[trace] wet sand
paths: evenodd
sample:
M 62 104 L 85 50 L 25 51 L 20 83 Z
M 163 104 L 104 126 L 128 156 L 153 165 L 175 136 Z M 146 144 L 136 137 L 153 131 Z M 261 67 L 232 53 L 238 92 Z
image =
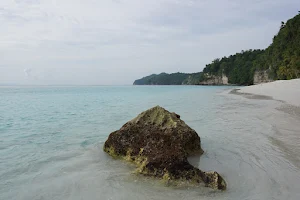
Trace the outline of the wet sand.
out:
M 272 106 L 274 110 L 270 118 L 262 119 L 266 122 L 272 124 L 273 129 L 275 134 L 269 137 L 271 142 L 275 145 L 279 147 L 285 154 L 286 158 L 290 161 L 300 170 L 300 79 L 296 79 L 292 80 L 281 80 L 273 82 L 234 89 L 229 93 L 239 95 L 249 99 L 270 100 L 278 102 Z

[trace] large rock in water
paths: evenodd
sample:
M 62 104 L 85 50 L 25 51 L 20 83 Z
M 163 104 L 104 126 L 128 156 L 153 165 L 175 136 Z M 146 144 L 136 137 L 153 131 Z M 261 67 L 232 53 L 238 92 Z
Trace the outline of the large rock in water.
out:
M 121 129 L 110 134 L 104 145 L 104 151 L 116 158 L 123 158 L 136 164 L 138 172 L 142 174 L 161 178 L 169 183 L 175 182 L 179 180 L 195 183 L 203 183 L 208 187 L 222 190 L 226 189 L 226 184 L 222 177 L 216 172 L 204 172 L 193 166 L 188 162 L 187 157 L 192 154 L 197 153 L 203 154 L 200 138 L 197 133 L 182 121 L 177 113 L 171 113 L 158 105 L 142 113 L 132 120 L 126 123 Z

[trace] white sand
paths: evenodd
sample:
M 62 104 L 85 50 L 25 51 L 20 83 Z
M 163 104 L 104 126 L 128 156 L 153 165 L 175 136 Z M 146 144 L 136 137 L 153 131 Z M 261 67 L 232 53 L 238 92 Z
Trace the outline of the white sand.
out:
M 239 92 L 244 93 L 250 93 L 256 95 L 263 95 L 272 97 L 273 99 L 280 100 L 292 105 L 300 107 L 300 79 L 295 79 L 291 80 L 280 80 L 268 83 L 267 83 L 256 85 L 245 87 L 240 88 Z

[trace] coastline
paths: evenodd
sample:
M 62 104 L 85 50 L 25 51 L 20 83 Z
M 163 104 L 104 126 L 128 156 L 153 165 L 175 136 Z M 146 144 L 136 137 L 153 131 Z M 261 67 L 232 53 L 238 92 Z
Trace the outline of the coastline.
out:
M 259 97 L 265 98 L 272 99 L 283 102 L 290 105 L 300 107 L 300 79 L 294 79 L 290 80 L 280 80 L 272 82 L 265 83 L 257 85 L 248 86 L 240 88 L 239 89 L 232 93 L 238 93 L 242 95 L 251 96 L 251 94 L 254 98 L 258 96 Z
M 239 87 L 199 87 L 195 86 L 183 87 L 176 86 L 166 87 L 128 87 L 125 91 L 122 87 L 74 87 L 66 89 L 59 87 L 54 89 L 42 88 L 38 90 L 34 88 L 0 90 L 1 96 L 0 101 L 3 109 L 2 124 L 1 161 L 6 167 L 0 169 L 1 182 L 0 193 L 0 199 L 56 199 L 72 200 L 77 199 L 96 199 L 100 197 L 104 199 L 146 199 L 159 199 L 168 200 L 185 199 L 198 200 L 200 195 L 202 200 L 231 199 L 235 200 L 246 199 L 300 199 L 298 184 L 300 180 L 300 168 L 299 155 L 299 144 L 297 139 L 300 132 L 299 121 L 294 116 L 276 109 L 285 103 L 272 100 L 265 100 L 247 99 L 240 95 L 229 95 L 228 91 Z M 228 182 L 228 190 L 221 192 L 215 192 L 209 188 L 180 185 L 176 187 L 166 187 L 158 180 L 153 180 L 148 177 L 132 176 L 133 166 L 113 159 L 102 151 L 104 142 L 110 132 L 116 130 L 143 110 L 157 104 L 164 106 L 173 111 L 181 114 L 182 119 L 199 134 L 205 152 L 201 157 L 196 156 L 189 159 L 190 164 L 205 171 L 217 171 Z M 284 130 L 280 127 L 290 127 Z
M 262 108 L 265 113 L 264 117 L 261 115 L 261 120 L 265 122 L 271 126 L 274 134 L 268 136 L 271 143 L 279 148 L 285 154 L 285 158 L 291 162 L 296 167 L 300 170 L 300 126 L 299 128 L 300 120 L 300 79 L 294 79 L 292 80 L 281 80 L 262 84 L 243 87 L 231 90 L 228 94 L 233 94 L 241 96 L 248 99 L 255 100 L 268 100 L 270 101 L 265 108 Z

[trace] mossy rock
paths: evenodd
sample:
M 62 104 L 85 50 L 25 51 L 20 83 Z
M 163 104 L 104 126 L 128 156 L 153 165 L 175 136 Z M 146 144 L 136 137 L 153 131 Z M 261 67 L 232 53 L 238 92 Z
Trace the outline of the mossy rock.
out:
M 192 154 L 198 153 L 203 154 L 200 138 L 196 132 L 182 121 L 177 113 L 171 113 L 160 106 L 156 106 L 138 115 L 138 116 L 121 127 L 121 129 L 110 134 L 104 145 L 104 151 L 115 158 L 121 158 L 134 163 L 137 167 L 137 172 L 149 176 L 157 177 L 169 181 L 183 180 L 198 183 L 202 182 L 208 187 L 216 189 L 226 189 L 226 184 L 222 177 L 216 172 L 204 172 L 194 167 L 188 162 L 187 157 Z

